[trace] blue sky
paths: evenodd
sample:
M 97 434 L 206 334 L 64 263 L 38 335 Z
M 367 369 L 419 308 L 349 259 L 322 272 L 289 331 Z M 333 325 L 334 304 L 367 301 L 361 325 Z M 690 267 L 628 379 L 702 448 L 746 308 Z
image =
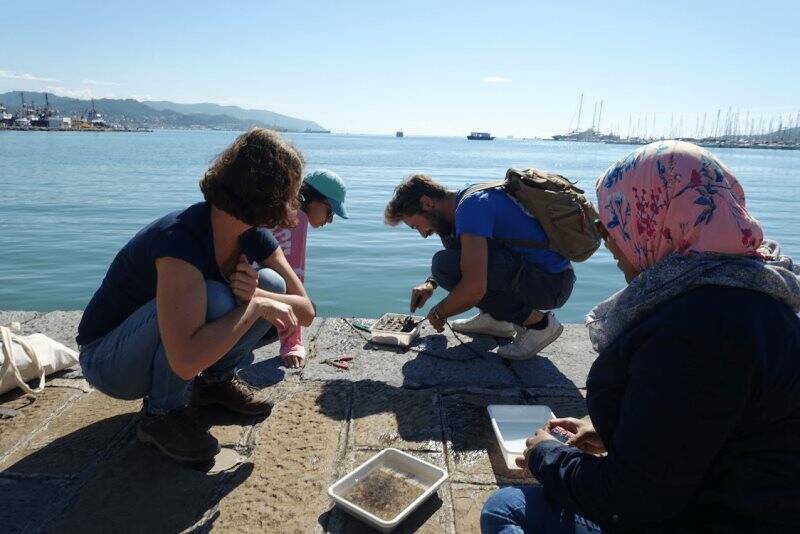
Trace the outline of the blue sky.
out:
M 585 93 L 582 127 L 590 124 L 595 101 L 605 100 L 601 127 L 626 131 L 629 124 L 656 119 L 658 130 L 681 121 L 691 131 L 705 112 L 711 121 L 718 109 L 750 110 L 751 117 L 797 114 L 800 109 L 800 71 L 798 67 L 800 2 L 522 2 L 303 2 L 113 2 L 0 1 L 0 17 L 6 30 L 0 36 L 0 90 L 46 90 L 68 96 L 127 97 L 185 102 L 214 102 L 266 109 L 313 120 L 340 132 L 391 133 L 400 128 L 410 134 L 461 135 L 475 129 L 516 136 L 550 135 L 574 127 L 578 95 Z

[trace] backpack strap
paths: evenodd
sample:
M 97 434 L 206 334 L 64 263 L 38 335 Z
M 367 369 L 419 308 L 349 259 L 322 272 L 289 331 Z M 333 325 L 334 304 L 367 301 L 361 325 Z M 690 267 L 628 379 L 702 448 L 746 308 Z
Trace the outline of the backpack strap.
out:
M 456 207 L 456 210 L 466 198 L 474 194 L 485 190 L 499 188 L 505 186 L 506 183 L 503 179 L 502 181 L 486 182 L 487 183 L 476 184 L 471 186 L 464 191 L 461 196 Z
M 548 243 L 534 240 L 514 239 L 490 238 L 494 241 L 508 247 L 529 248 L 534 249 L 545 250 L 549 249 Z M 489 182 L 473 185 L 466 189 L 460 198 L 456 206 L 456 210 L 466 198 L 484 190 L 492 189 L 496 189 L 506 186 L 506 180 Z

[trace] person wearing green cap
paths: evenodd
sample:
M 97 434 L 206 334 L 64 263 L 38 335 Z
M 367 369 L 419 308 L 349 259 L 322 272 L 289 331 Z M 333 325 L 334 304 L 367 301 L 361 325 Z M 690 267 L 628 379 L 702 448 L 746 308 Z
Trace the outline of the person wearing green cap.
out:
M 308 226 L 318 229 L 331 222 L 334 214 L 347 220 L 348 216 L 344 203 L 346 192 L 346 187 L 342 179 L 335 173 L 329 170 L 321 169 L 307 173 L 299 190 L 299 209 L 297 213 L 297 225 L 290 229 L 274 229 L 273 233 L 280 244 L 290 265 L 303 283 L 305 272 L 305 249 Z M 298 368 L 304 365 L 306 352 L 302 342 L 300 328 L 289 334 L 279 330 L 280 354 L 286 367 Z

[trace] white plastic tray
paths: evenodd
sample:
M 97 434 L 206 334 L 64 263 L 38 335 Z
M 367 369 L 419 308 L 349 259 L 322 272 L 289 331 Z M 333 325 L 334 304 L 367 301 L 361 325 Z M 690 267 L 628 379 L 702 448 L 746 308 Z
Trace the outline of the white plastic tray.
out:
M 328 488 L 328 494 L 333 501 L 347 511 L 382 532 L 389 532 L 398 526 L 406 517 L 431 496 L 448 477 L 448 473 L 440 468 L 404 452 L 393 448 L 387 448 L 371 458 L 347 475 L 336 482 Z M 381 467 L 386 467 L 392 470 L 411 476 L 427 488 L 424 493 L 391 520 L 383 520 L 341 496 L 373 470 Z
M 409 332 L 398 332 L 376 329 L 375 326 L 379 324 L 384 318 L 391 317 L 405 317 L 402 314 L 386 313 L 377 320 L 370 329 L 371 333 L 370 342 L 404 347 L 408 347 L 418 335 L 420 330 L 419 325 Z M 421 321 L 423 317 L 412 316 L 415 321 Z
M 516 470 L 520 469 L 516 464 L 516 457 L 523 455 L 526 446 L 524 442 L 534 434 L 536 430 L 542 428 L 548 420 L 554 418 L 554 414 L 548 406 L 540 405 L 488 405 L 488 412 L 494 432 L 508 468 Z

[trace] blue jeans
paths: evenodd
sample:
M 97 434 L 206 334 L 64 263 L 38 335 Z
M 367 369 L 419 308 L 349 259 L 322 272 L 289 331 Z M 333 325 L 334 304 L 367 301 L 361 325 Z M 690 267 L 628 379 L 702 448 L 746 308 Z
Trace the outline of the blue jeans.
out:
M 585 534 L 602 532 L 597 525 L 579 516 L 566 511 L 548 500 L 541 486 L 527 486 L 525 487 L 506 487 L 494 492 L 485 503 L 480 518 L 481 530 L 482 534 L 519 534 L 523 533 L 560 534 Z
M 529 264 L 508 249 L 490 247 L 488 261 L 487 286 L 485 295 L 477 305 L 480 310 L 490 314 L 494 319 L 523 325 L 533 310 L 549 310 L 562 307 L 571 294 L 575 280 L 574 272 L 571 268 L 559 273 L 547 273 Z M 439 251 L 432 258 L 432 276 L 439 286 L 448 291 L 452 291 L 461 279 L 461 249 L 451 248 Z
M 157 323 L 156 303 L 154 299 L 142 306 L 108 334 L 86 346 L 81 347 L 80 362 L 86 380 L 97 389 L 112 397 L 129 400 L 145 398 L 146 411 L 151 414 L 162 413 L 184 406 L 188 403 L 191 381 L 183 380 L 173 372 L 168 362 Z M 240 361 L 259 345 L 268 333 L 272 334 L 268 341 L 276 339 L 275 327 L 260 318 L 240 339 L 230 351 L 203 372 L 204 377 L 221 378 L 232 374 Z M 216 281 L 206 281 L 207 297 L 206 322 L 212 322 L 229 313 L 236 307 L 235 299 L 229 287 Z M 270 269 L 260 269 L 259 274 L 259 288 L 275 293 L 286 293 L 286 283 L 279 274 Z

